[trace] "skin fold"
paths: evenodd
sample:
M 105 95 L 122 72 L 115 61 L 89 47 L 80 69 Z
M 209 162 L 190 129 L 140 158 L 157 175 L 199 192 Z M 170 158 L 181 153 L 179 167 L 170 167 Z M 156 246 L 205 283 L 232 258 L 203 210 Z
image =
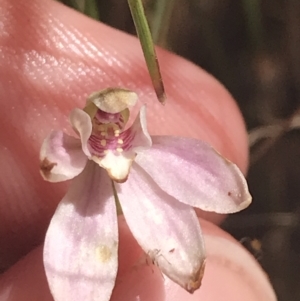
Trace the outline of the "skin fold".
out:
M 92 92 L 109 87 L 126 87 L 137 92 L 141 103 L 147 103 L 149 133 L 186 136 L 205 140 L 240 167 L 244 173 L 247 168 L 247 138 L 243 120 L 233 99 L 220 83 L 204 71 L 174 54 L 158 48 L 158 54 L 167 95 L 167 104 L 163 107 L 156 99 L 138 40 L 133 37 L 94 21 L 54 1 L 46 0 L 33 0 L 29 2 L 14 0 L 0 0 L 0 100 L 1 104 L 0 119 L 1 128 L 0 135 L 0 268 L 7 271 L 0 276 L 0 300 L 52 300 L 47 285 L 42 264 L 42 244 L 48 224 L 58 203 L 66 192 L 68 183 L 52 184 L 43 181 L 39 173 L 39 152 L 42 141 L 51 130 L 64 129 L 71 134 L 67 118 L 71 108 L 84 106 L 86 97 Z M 184 296 L 185 300 L 236 300 L 246 294 L 248 300 L 275 300 L 268 283 L 255 286 L 255 275 L 264 275 L 255 262 L 249 271 L 232 256 L 223 261 L 221 252 L 214 252 L 215 244 L 209 237 L 208 254 L 214 254 L 208 258 L 208 272 L 203 281 L 203 289 L 193 295 Z M 141 251 L 130 234 L 125 222 L 120 217 L 120 269 L 113 300 L 121 299 L 125 292 L 131 294 L 127 300 L 134 300 L 138 294 L 142 300 L 182 300 L 184 292 L 179 291 L 176 285 L 163 280 L 157 268 L 149 273 L 149 266 L 142 265 L 136 268 L 136 263 L 141 255 Z M 210 223 L 203 221 L 204 234 L 213 233 L 214 239 L 223 239 L 225 245 L 235 244 L 238 251 L 245 252 L 231 237 Z M 211 221 L 220 221 L 221 216 L 199 212 L 199 216 Z M 130 276 L 126 281 L 121 279 L 122 273 Z M 220 287 L 219 297 L 215 287 Z M 132 112 L 132 117 L 136 115 L 137 109 Z

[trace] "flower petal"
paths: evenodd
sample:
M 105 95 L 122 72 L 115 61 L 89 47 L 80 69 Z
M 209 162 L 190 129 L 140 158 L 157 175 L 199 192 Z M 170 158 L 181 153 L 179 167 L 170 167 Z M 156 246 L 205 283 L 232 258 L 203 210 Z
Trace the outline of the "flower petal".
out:
M 116 154 L 112 151 L 107 151 L 107 153 L 104 157 L 99 159 L 98 157 L 94 156 L 93 155 L 92 160 L 98 164 L 107 171 L 110 178 L 115 181 L 119 183 L 122 183 L 126 181 L 128 176 L 131 165 L 135 155 L 133 152 L 127 152 L 127 154 Z
M 152 136 L 153 144 L 151 148 L 139 154 L 135 161 L 142 166 L 151 176 L 158 185 L 166 192 L 182 202 L 206 211 L 213 211 L 219 213 L 233 213 L 241 210 L 247 207 L 251 202 L 251 198 L 245 178 L 237 166 L 223 157 L 205 142 L 193 139 L 162 136 Z
M 122 88 L 108 88 L 94 93 L 89 96 L 87 102 L 87 106 L 91 102 L 96 106 L 102 111 L 109 113 L 118 113 L 126 109 L 135 105 L 137 101 L 138 97 L 136 93 L 130 90 Z
M 40 171 L 44 179 L 51 182 L 58 182 L 63 181 L 74 178 L 76 176 L 83 170 L 87 162 L 87 158 L 83 152 L 82 152 L 80 140 L 65 134 L 61 131 L 53 131 L 44 141 L 41 148 L 40 155 Z
M 112 184 L 106 172 L 100 168 L 93 162 L 89 162 L 84 170 L 71 184 L 69 191 L 59 205 L 52 219 L 46 236 L 44 248 L 44 265 L 51 292 L 56 301 L 81 301 L 85 300 L 94 301 L 104 301 L 109 300 L 114 286 L 117 272 L 118 257 L 118 234 L 116 208 L 113 195 Z
M 139 166 L 134 161 L 128 181 L 117 186 L 119 199 L 127 223 L 137 241 L 146 253 L 151 259 L 161 270 L 165 274 L 188 291 L 192 292 L 200 286 L 203 273 L 205 257 L 204 244 L 200 227 L 195 213 L 193 208 L 179 202 L 159 188 L 150 176 Z
M 78 135 L 80 136 L 82 147 L 83 152 L 90 158 L 91 154 L 88 148 L 88 144 L 87 143 L 92 133 L 92 126 L 91 117 L 84 111 L 78 108 L 76 108 L 71 111 L 69 118 L 73 128 Z
M 133 138 L 132 145 L 132 151 L 137 152 L 147 149 L 152 146 L 152 140 L 149 134 L 147 128 L 146 111 L 146 107 L 147 106 L 143 105 L 140 110 L 140 112 L 131 127 L 130 130 L 135 133 L 134 140 Z

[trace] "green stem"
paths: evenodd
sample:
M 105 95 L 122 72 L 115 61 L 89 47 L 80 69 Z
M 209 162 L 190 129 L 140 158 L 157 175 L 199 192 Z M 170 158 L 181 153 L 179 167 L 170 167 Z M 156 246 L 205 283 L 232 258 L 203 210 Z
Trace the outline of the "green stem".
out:
M 121 205 L 119 201 L 118 195 L 115 187 L 114 181 L 111 181 L 112 183 L 113 192 L 115 200 L 117 212 L 117 215 L 122 215 L 123 213 Z
M 139 38 L 144 55 L 148 69 L 152 82 L 154 88 L 158 99 L 163 105 L 165 101 L 165 94 L 164 87 L 157 58 L 152 38 L 150 30 L 145 14 L 143 6 L 141 0 L 128 0 L 128 2 L 137 33 Z

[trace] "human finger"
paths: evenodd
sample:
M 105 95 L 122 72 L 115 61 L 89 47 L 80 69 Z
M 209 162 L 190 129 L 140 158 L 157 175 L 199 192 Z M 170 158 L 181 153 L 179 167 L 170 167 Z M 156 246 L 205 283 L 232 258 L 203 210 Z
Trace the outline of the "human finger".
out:
M 207 262 L 202 285 L 194 294 L 190 294 L 168 279 L 164 279 L 158 268 L 142 260 L 142 251 L 132 236 L 123 217 L 120 217 L 119 222 L 120 237 L 119 270 L 118 277 L 111 301 L 125 300 L 130 301 L 138 300 L 143 301 L 158 300 L 173 300 L 202 301 L 225 300 L 236 301 L 240 300 L 251 301 L 275 301 L 276 297 L 266 275 L 252 256 L 237 242 L 229 235 L 216 226 L 203 220 L 200 221 L 204 234 L 204 238 L 207 249 Z M 42 247 L 38 247 L 30 253 L 21 261 L 0 277 L 0 300 L 13 301 L 35 301 L 46 300 L 53 301 L 47 283 L 42 262 Z
M 50 219 L 58 203 L 65 193 L 67 184 L 50 184 L 43 181 L 39 173 L 39 149 L 44 138 L 53 129 L 70 129 L 67 119 L 68 113 L 74 106 L 83 107 L 88 93 L 111 86 L 121 86 L 129 88 L 137 92 L 141 101 L 148 104 L 148 122 L 151 134 L 168 134 L 194 137 L 204 139 L 215 147 L 221 153 L 236 163 L 245 171 L 247 163 L 247 146 L 244 125 L 238 109 L 228 92 L 212 77 L 194 65 L 164 50 L 158 50 L 158 53 L 168 98 L 166 107 L 162 107 L 156 100 L 138 40 L 135 38 L 94 21 L 54 1 L 42 0 L 34 0 L 27 3 L 16 0 L 0 0 L 0 11 L 2 26 L 0 35 L 1 55 L 0 88 L 2 109 L 0 113 L 1 130 L 0 135 L 1 146 L 0 151 L 1 170 L 0 175 L 0 246 L 0 267 L 7 267 L 42 241 Z

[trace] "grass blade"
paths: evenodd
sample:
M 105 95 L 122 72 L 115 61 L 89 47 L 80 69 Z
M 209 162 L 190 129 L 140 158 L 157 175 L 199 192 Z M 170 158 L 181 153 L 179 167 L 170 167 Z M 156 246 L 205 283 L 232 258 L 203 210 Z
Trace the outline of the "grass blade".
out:
M 141 0 L 128 0 L 128 2 L 133 19 L 135 26 L 141 45 L 152 82 L 154 88 L 158 99 L 164 105 L 166 98 L 162 79 L 158 62 L 153 42 L 150 30 L 145 14 L 143 6 Z

